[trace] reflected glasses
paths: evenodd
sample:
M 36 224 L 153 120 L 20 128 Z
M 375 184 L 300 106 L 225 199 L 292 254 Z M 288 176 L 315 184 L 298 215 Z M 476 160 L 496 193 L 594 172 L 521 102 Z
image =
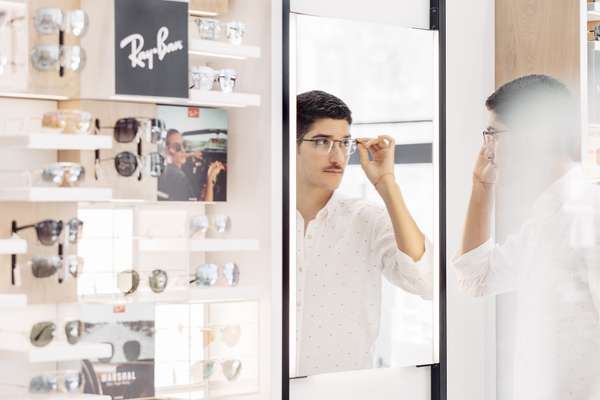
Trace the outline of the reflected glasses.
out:
M 77 278 L 80 272 L 82 271 L 84 262 L 82 257 L 80 257 L 73 255 L 68 256 L 52 256 L 48 257 L 36 256 L 32 257 L 30 263 L 33 276 L 37 278 L 47 278 L 52 276 L 59 271 L 65 271 L 75 278 Z
M 236 346 L 239 342 L 241 335 L 241 327 L 238 325 L 233 325 L 229 326 L 225 326 L 217 328 L 216 327 L 210 328 L 202 328 L 203 333 L 204 345 L 208 346 L 216 340 L 217 334 L 219 334 L 222 342 L 226 344 L 229 348 Z
M 91 133 L 93 126 L 93 121 L 92 114 L 86 111 L 74 110 L 58 110 L 56 111 L 50 111 L 43 114 L 42 121 L 42 126 L 43 128 L 59 130 L 60 133 L 87 134 Z
M 494 138 L 494 139 L 498 137 L 497 135 L 503 133 L 510 132 L 507 130 L 496 130 L 492 128 L 486 128 L 482 133 L 485 144 L 490 138 Z
M 141 343 L 136 340 L 129 340 L 124 343 L 122 347 L 123 352 L 125 359 L 129 362 L 133 362 L 138 360 L 141 354 Z M 114 344 L 109 342 L 108 343 L 111 348 L 111 356 L 104 358 L 99 358 L 98 361 L 102 363 L 110 363 L 115 355 L 114 348 Z
M 69 393 L 80 392 L 83 387 L 83 375 L 78 371 L 64 371 L 66 372 L 50 375 L 46 375 L 46 374 L 33 377 L 30 381 L 29 388 L 29 392 L 33 394 L 43 394 L 55 392 Z
M 227 360 L 220 361 L 216 360 L 199 361 L 192 366 L 192 376 L 202 376 L 203 380 L 208 380 L 214 375 L 217 365 L 220 363 L 223 374 L 228 381 L 235 381 L 239 376 L 242 369 L 242 364 L 240 360 L 234 359 Z
M 53 220 L 49 219 L 37 223 L 19 227 L 16 225 L 16 221 L 13 221 L 13 234 L 24 229 L 33 228 L 35 229 L 37 237 L 41 244 L 48 246 L 55 244 L 59 238 L 63 230 L 63 221 L 59 220 Z M 73 218 L 67 222 L 67 238 L 70 243 L 76 243 L 82 231 L 83 222 L 77 218 Z
M 30 341 L 33 346 L 40 347 L 44 347 L 53 341 L 56 328 L 56 323 L 49 321 L 36 323 L 31 329 L 30 336 Z M 73 345 L 79 342 L 83 332 L 83 322 L 79 320 L 73 320 L 75 321 L 70 321 L 65 324 L 65 335 L 69 344 Z
M 44 72 L 44 71 L 57 70 L 59 66 L 71 71 L 80 71 L 84 68 L 86 60 L 86 53 L 82 47 L 75 45 L 70 46 L 62 45 L 62 46 L 47 44 L 43 44 L 34 46 L 31 55 L 31 60 L 32 64 L 36 70 Z
M 203 215 L 199 215 L 190 217 L 190 232 L 192 236 L 198 233 L 206 233 L 211 226 L 209 216 Z M 225 215 L 216 215 L 212 217 L 212 228 L 218 233 L 224 233 L 229 230 L 231 225 L 231 221 L 229 217 Z
M 357 148 L 357 144 L 356 140 L 348 138 L 343 139 L 339 140 L 335 140 L 327 138 L 319 138 L 315 139 L 302 139 L 298 140 L 299 144 L 303 142 L 309 142 L 313 143 L 313 147 L 319 154 L 326 155 L 330 154 L 333 148 L 334 144 L 337 143 L 339 147 L 346 156 L 349 156 L 355 152 Z
M 64 31 L 76 37 L 82 37 L 87 31 L 89 24 L 89 19 L 87 14 L 84 10 L 78 9 L 65 12 L 59 8 L 44 7 L 36 10 L 33 19 L 34 26 L 37 32 L 41 35 L 48 35 Z
M 79 164 L 67 162 L 59 162 L 50 165 L 44 168 L 41 175 L 42 181 L 64 187 L 68 187 L 75 186 L 83 180 L 85 176 L 85 170 L 83 166 Z
M 117 276 L 117 286 L 124 295 L 130 295 L 137 291 L 140 283 L 140 275 L 136 270 L 121 271 Z M 151 273 L 148 279 L 148 284 L 153 293 L 161 293 L 166 289 L 168 282 L 168 275 L 164 270 L 158 269 L 154 269 Z
M 220 275 L 224 278 L 228 286 L 236 286 L 239 282 L 240 271 L 238 265 L 234 263 L 225 263 L 220 271 L 219 267 L 215 264 L 211 264 L 203 264 L 198 266 L 195 273 L 195 278 L 189 282 L 194 284 L 198 287 L 214 287 L 218 280 Z

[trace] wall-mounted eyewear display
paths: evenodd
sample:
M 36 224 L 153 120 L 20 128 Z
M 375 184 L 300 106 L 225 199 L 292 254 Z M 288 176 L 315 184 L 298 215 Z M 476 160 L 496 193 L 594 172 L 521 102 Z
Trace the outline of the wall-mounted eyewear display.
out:
M 231 220 L 229 216 L 220 214 L 218 214 L 210 217 L 206 215 L 198 215 L 190 217 L 190 234 L 193 236 L 197 234 L 203 234 L 207 232 L 211 227 L 217 233 L 224 233 L 230 230 L 231 226 Z
M 43 321 L 45 322 L 40 322 L 33 325 L 30 332 L 30 343 L 34 346 L 39 347 L 43 347 L 54 341 L 55 333 L 57 327 L 55 323 L 51 321 Z M 83 333 L 83 322 L 79 320 L 65 322 L 64 331 L 67 342 L 72 345 L 78 343 Z
M 199 287 L 205 288 L 215 286 L 218 281 L 220 276 L 223 278 L 227 286 L 236 286 L 239 282 L 240 271 L 237 264 L 231 262 L 229 263 L 225 263 L 220 269 L 218 265 L 209 263 L 200 265 L 196 269 L 195 278 L 189 281 Z
M 207 360 L 196 362 L 191 368 L 192 375 L 196 381 L 204 380 L 204 381 L 208 380 L 214 376 L 218 366 L 220 364 L 223 375 L 229 381 L 235 381 L 240 375 L 242 368 L 242 361 L 235 359 L 218 360 L 214 359 L 212 360 Z
M 77 163 L 65 162 L 58 162 L 44 167 L 41 173 L 42 182 L 51 183 L 57 186 L 66 187 L 76 186 L 84 180 L 85 176 L 85 170 L 83 166 Z
M 120 271 L 117 276 L 117 285 L 120 291 L 125 295 L 133 294 L 139 288 L 140 280 L 140 274 L 134 270 Z M 154 293 L 162 293 L 167 287 L 169 279 L 166 271 L 159 269 L 154 269 L 148 278 L 148 285 Z
M 25 229 L 34 228 L 38 239 L 41 244 L 48 246 L 54 245 L 59 239 L 65 225 L 62 220 L 57 220 L 47 219 L 34 224 L 18 226 L 15 220 L 12 224 L 12 232 L 15 233 Z M 82 232 L 83 222 L 77 218 L 71 218 L 66 224 L 66 237 L 69 243 L 76 243 Z
M 34 256 L 30 261 L 31 270 L 34 277 L 39 278 L 47 278 L 52 276 L 58 272 L 62 274 L 68 273 L 76 279 L 82 271 L 84 263 L 83 258 L 75 255 L 70 255 L 68 256 Z
M 114 157 L 102 159 L 97 158 L 95 162 L 95 176 L 96 180 L 100 179 L 101 172 L 100 165 L 102 162 L 113 161 L 116 172 L 121 176 L 126 177 L 131 177 L 137 172 L 139 172 L 138 179 L 141 180 L 142 175 L 142 170 L 145 169 L 145 172 L 152 177 L 158 177 L 163 174 L 166 167 L 164 156 L 157 152 L 153 152 L 141 157 L 129 151 L 124 151 L 119 153 Z
M 74 371 L 66 371 L 49 374 L 38 375 L 33 377 L 30 381 L 29 388 L 29 392 L 33 394 L 65 393 L 79 393 L 82 391 L 84 384 L 84 378 L 82 372 L 73 370 Z
M 63 31 L 77 37 L 82 37 L 87 31 L 89 24 L 89 18 L 86 12 L 80 9 L 65 11 L 59 8 L 44 7 L 36 10 L 33 17 L 34 26 L 39 35 L 48 35 L 57 33 Z
M 86 60 L 86 53 L 84 49 L 77 45 L 66 45 L 38 44 L 32 49 L 31 56 L 31 61 L 33 66 L 36 70 L 44 72 L 46 71 L 57 70 L 61 67 L 74 72 L 79 72 L 84 68 Z
M 42 128 L 56 130 L 60 133 L 79 134 L 88 134 L 92 132 L 94 128 L 94 120 L 92 114 L 88 112 L 79 110 L 56 110 L 44 113 L 41 122 Z

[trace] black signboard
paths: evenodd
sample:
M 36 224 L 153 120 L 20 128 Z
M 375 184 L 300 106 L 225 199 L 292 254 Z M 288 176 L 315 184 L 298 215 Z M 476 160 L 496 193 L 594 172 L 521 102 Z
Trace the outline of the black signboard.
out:
M 115 0 L 115 68 L 116 94 L 174 97 L 188 98 L 188 3 L 180 0 Z

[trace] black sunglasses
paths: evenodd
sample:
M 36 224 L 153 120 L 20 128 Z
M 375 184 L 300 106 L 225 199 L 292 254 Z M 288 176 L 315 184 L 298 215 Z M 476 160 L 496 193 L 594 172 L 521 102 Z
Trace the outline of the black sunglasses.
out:
M 115 141 L 122 143 L 130 143 L 140 138 L 145 134 L 144 139 L 154 144 L 163 141 L 166 137 L 166 125 L 164 121 L 155 118 L 133 117 L 119 118 L 113 127 L 103 127 L 103 129 L 112 129 Z M 96 125 L 100 125 L 98 121 Z
M 60 220 L 47 219 L 37 223 L 21 226 L 19 227 L 15 221 L 12 222 L 12 232 L 16 233 L 22 230 L 30 228 L 34 228 L 38 239 L 41 244 L 48 246 L 55 244 L 58 240 L 63 230 L 64 223 Z M 70 243 L 76 243 L 81 233 L 83 222 L 77 218 L 73 218 L 66 223 L 68 229 L 67 238 Z

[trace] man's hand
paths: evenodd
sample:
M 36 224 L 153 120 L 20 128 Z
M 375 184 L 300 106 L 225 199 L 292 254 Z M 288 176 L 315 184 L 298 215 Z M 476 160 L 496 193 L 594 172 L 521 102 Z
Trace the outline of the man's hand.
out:
M 208 184 L 213 186 L 216 182 L 217 177 L 221 171 L 225 170 L 225 168 L 224 164 L 218 161 L 214 161 L 216 162 L 211 163 L 208 169 L 207 176 L 208 174 Z
M 371 183 L 376 186 L 382 178 L 387 175 L 394 176 L 394 163 L 395 141 L 391 136 L 385 135 L 380 135 L 374 139 L 361 138 L 357 139 L 358 147 L 361 165 Z M 371 160 L 369 160 L 369 154 L 371 154 Z
M 480 183 L 486 185 L 491 185 L 496 182 L 497 174 L 497 167 L 495 162 L 496 150 L 496 142 L 493 136 L 489 135 L 480 150 L 473 173 L 473 178 L 475 183 Z

